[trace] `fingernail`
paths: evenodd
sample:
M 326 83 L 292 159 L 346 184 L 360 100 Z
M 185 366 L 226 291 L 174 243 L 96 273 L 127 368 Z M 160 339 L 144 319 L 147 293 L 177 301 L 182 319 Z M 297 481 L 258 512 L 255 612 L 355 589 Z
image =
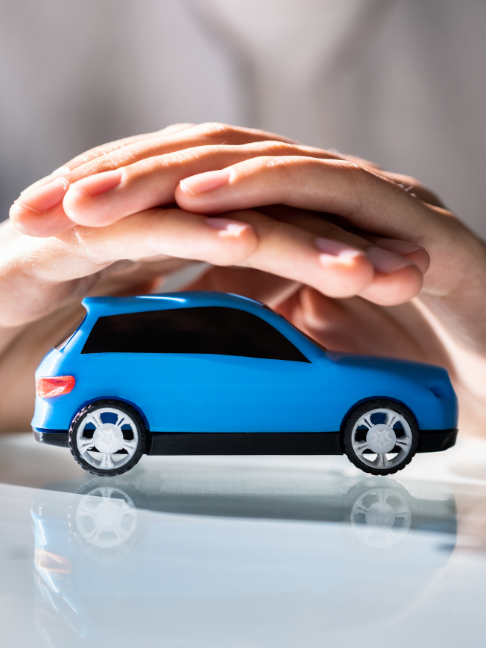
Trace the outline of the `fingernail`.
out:
M 123 175 L 123 170 L 122 168 L 93 175 L 82 179 L 74 183 L 70 187 L 70 191 L 76 191 L 85 195 L 92 197 L 99 195 L 117 187 L 121 182 Z
M 220 236 L 236 238 L 240 236 L 244 231 L 249 229 L 251 226 L 245 223 L 230 220 L 222 218 L 207 218 L 205 220 L 208 226 L 218 231 Z
M 367 255 L 375 270 L 384 274 L 391 274 L 408 266 L 414 265 L 411 261 L 390 251 L 377 247 L 372 247 L 367 250 Z
M 47 184 L 57 178 L 67 175 L 70 171 L 69 167 L 63 166 L 57 169 L 47 176 L 38 180 L 23 190 L 20 194 L 21 196 L 30 192 L 39 186 L 43 186 Z
M 180 187 L 182 191 L 191 195 L 195 195 L 211 191 L 222 186 L 228 182 L 233 172 L 231 168 L 221 170 L 208 172 L 196 175 L 185 179 L 180 182 Z
M 365 256 L 364 252 L 347 244 L 330 239 L 320 237 L 315 240 L 315 243 L 318 250 L 325 253 L 319 256 L 319 261 L 324 265 L 338 261 L 346 264 L 353 263 L 356 258 L 361 256 Z
M 425 251 L 425 248 L 421 246 L 401 240 L 384 238 L 379 239 L 375 240 L 375 244 L 379 247 L 402 256 L 406 256 L 411 253 L 421 251 Z
M 34 189 L 20 198 L 14 203 L 17 207 L 26 208 L 37 213 L 43 213 L 54 207 L 61 202 L 68 188 L 69 184 L 65 178 L 59 178 L 41 187 Z

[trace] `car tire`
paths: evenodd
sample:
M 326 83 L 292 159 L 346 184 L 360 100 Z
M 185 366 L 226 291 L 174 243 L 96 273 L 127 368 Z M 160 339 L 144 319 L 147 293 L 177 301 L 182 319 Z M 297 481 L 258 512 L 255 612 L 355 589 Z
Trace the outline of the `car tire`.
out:
M 132 469 L 138 462 L 146 450 L 148 435 L 143 420 L 136 410 L 125 403 L 115 400 L 104 400 L 92 403 L 79 411 L 73 420 L 69 431 L 68 440 L 70 450 L 77 463 L 85 470 L 95 475 L 112 477 L 123 474 Z
M 382 399 L 363 402 L 353 410 L 344 423 L 342 437 L 343 450 L 353 464 L 365 472 L 375 475 L 387 475 L 395 473 L 409 464 L 418 449 L 420 437 L 418 428 L 415 418 L 408 408 L 399 402 Z

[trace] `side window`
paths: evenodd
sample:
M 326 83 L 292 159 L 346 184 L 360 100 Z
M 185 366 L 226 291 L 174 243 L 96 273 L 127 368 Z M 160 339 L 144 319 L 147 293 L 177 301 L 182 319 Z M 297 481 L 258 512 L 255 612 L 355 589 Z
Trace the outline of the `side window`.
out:
M 82 350 L 82 354 L 101 353 L 149 353 L 214 354 L 294 361 L 309 362 L 307 358 L 283 335 L 268 323 L 255 315 L 242 310 L 223 307 L 198 307 L 133 313 L 99 317 L 96 322 Z

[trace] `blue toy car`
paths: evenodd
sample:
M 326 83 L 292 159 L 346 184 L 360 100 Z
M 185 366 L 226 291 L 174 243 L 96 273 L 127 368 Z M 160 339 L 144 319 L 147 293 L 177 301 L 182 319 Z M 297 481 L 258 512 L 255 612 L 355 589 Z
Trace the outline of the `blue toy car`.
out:
M 76 330 L 46 356 L 37 370 L 37 400 L 32 424 L 37 441 L 70 448 L 75 460 L 86 470 L 97 475 L 115 476 L 132 469 L 144 454 L 221 454 L 345 454 L 359 469 L 377 475 L 393 474 L 409 463 L 416 452 L 436 452 L 454 446 L 457 434 L 457 400 L 446 370 L 438 367 L 405 361 L 329 352 L 316 344 L 279 315 L 258 302 L 236 295 L 208 292 L 189 292 L 121 298 L 96 296 L 82 301 L 88 313 Z

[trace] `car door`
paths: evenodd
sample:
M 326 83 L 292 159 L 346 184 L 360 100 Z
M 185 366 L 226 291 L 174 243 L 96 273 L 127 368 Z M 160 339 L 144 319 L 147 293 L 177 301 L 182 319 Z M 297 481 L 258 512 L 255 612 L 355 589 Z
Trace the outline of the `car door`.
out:
M 224 432 L 321 431 L 322 425 L 318 410 L 319 391 L 315 365 L 279 331 L 270 324 L 253 313 L 233 308 L 210 307 L 183 308 L 177 311 L 177 333 L 167 333 L 173 338 L 172 350 L 178 352 L 160 355 L 160 368 L 161 372 L 160 393 L 172 405 L 161 413 L 160 423 L 163 430 L 201 432 Z

